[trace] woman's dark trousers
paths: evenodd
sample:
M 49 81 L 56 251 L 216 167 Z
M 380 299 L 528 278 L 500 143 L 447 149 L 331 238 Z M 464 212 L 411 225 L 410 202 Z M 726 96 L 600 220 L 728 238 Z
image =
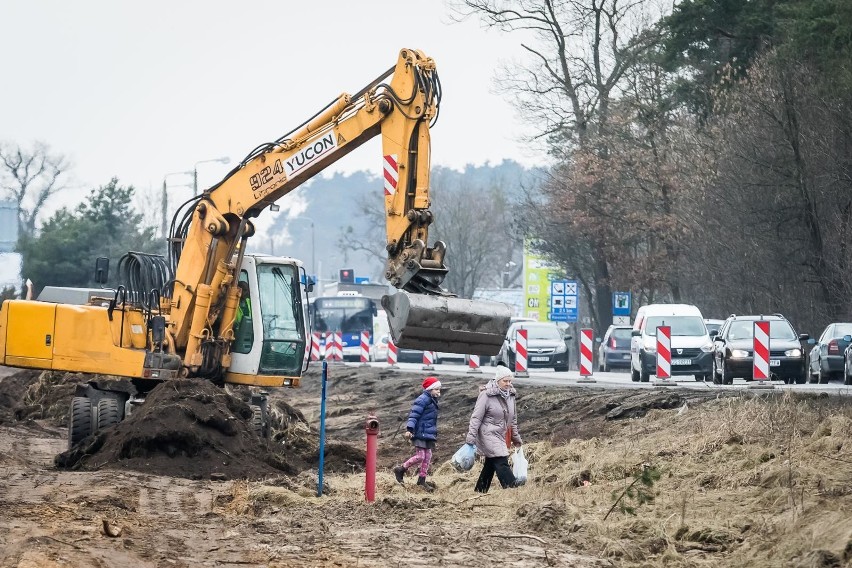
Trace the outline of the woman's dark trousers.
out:
M 511 469 L 508 464 L 508 456 L 499 456 L 497 457 L 485 458 L 484 465 L 475 487 L 475 491 L 483 493 L 487 493 L 491 485 L 495 472 L 503 489 L 516 487 L 516 481 Z

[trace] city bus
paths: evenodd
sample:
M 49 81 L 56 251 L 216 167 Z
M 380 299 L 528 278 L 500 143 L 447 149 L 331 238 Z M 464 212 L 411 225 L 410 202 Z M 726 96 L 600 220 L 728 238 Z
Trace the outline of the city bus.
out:
M 376 340 L 376 336 L 386 325 L 382 325 L 382 315 L 386 317 L 383 311 L 377 309 L 376 301 L 355 292 L 342 292 L 336 296 L 312 298 L 309 312 L 312 332 L 321 333 L 321 345 L 324 344 L 327 332 L 340 332 L 342 343 L 344 360 L 360 361 L 360 338 L 361 332 L 366 331 L 370 332 L 370 346 Z

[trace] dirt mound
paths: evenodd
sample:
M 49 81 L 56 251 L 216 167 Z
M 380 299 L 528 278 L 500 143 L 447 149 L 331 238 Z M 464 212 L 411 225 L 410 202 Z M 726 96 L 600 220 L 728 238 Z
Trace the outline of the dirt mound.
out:
M 0 377 L 0 424 L 4 424 L 11 423 L 15 417 L 15 410 L 23 401 L 29 387 L 37 382 L 43 371 L 35 370 L 19 370 Z
M 136 409 L 126 420 L 87 439 L 74 448 L 56 457 L 55 466 L 64 469 L 97 470 L 103 468 L 133 469 L 148 473 L 189 478 L 209 478 L 213 473 L 228 478 L 258 479 L 283 474 L 295 474 L 317 462 L 317 447 L 308 440 L 317 436 L 298 417 L 298 412 L 282 412 L 278 403 L 272 430 L 283 424 L 287 427 L 274 434 L 271 441 L 260 440 L 251 427 L 251 409 L 245 402 L 208 382 L 201 380 L 175 380 L 160 385 L 151 391 L 145 403 Z M 330 469 L 334 469 L 335 461 L 330 460 Z M 328 447 L 328 453 L 334 453 L 334 447 Z

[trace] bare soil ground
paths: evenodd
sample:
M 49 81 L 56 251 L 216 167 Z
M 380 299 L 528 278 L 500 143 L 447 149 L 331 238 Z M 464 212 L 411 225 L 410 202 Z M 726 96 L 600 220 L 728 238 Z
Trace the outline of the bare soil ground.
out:
M 431 471 L 438 490 L 425 493 L 408 480 L 397 485 L 389 469 L 412 453 L 399 430 L 424 375 L 350 366 L 330 369 L 324 496 L 316 497 L 320 382 L 318 369 L 311 370 L 300 389 L 272 391 L 273 436 L 264 443 L 251 433 L 245 389 L 218 389 L 202 382 L 179 381 L 156 388 L 146 404 L 127 420 L 66 452 L 65 425 L 75 383 L 91 377 L 0 369 L 0 567 L 321 566 L 464 566 L 510 564 L 520 568 L 539 566 L 852 566 L 852 408 L 847 397 L 809 397 L 788 393 L 724 393 L 678 390 L 632 390 L 534 387 L 518 381 L 520 425 L 530 463 L 530 480 L 518 490 L 495 489 L 483 496 L 472 491 L 479 468 L 459 474 L 447 462 L 462 441 L 478 388 L 489 376 L 443 377 L 439 441 Z M 381 419 L 376 502 L 364 503 L 364 421 L 370 411 Z

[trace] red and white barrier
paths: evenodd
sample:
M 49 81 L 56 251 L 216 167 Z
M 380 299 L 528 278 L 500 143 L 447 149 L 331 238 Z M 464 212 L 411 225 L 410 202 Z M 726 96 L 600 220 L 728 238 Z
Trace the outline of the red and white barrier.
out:
M 423 362 L 422 370 L 434 370 L 433 361 L 434 363 L 434 352 L 430 351 L 424 351 L 422 360 Z
M 583 377 L 587 377 L 593 374 L 593 329 L 580 329 L 580 375 Z
M 515 370 L 514 375 L 517 377 L 521 376 L 522 377 L 528 376 L 527 368 L 528 364 L 528 330 L 524 329 L 518 329 L 516 333 L 516 342 L 515 351 L 516 355 L 515 360 Z
M 388 344 L 387 358 L 387 362 L 389 367 L 397 367 L 398 355 L 398 350 L 394 342 L 389 339 Z
M 754 354 L 753 361 L 753 376 L 754 380 L 768 380 L 770 377 L 770 335 L 770 321 L 755 321 L 753 333 L 753 350 Z
M 657 368 L 656 375 L 657 379 L 667 379 L 671 378 L 671 326 L 658 326 L 656 335 L 657 339 Z
M 360 361 L 362 365 L 368 365 L 369 359 L 369 353 L 370 333 L 367 331 L 362 331 L 360 335 Z
M 335 360 L 339 362 L 343 362 L 343 355 L 342 332 L 338 331 L 334 333 L 334 340 Z
M 325 336 L 324 349 L 324 359 L 332 363 L 335 359 L 334 342 L 334 332 L 326 332 Z
M 470 354 L 469 357 L 469 368 L 468 373 L 483 373 L 480 369 L 480 355 Z
M 319 361 L 321 357 L 320 336 L 320 332 L 312 332 L 311 337 L 311 361 Z

